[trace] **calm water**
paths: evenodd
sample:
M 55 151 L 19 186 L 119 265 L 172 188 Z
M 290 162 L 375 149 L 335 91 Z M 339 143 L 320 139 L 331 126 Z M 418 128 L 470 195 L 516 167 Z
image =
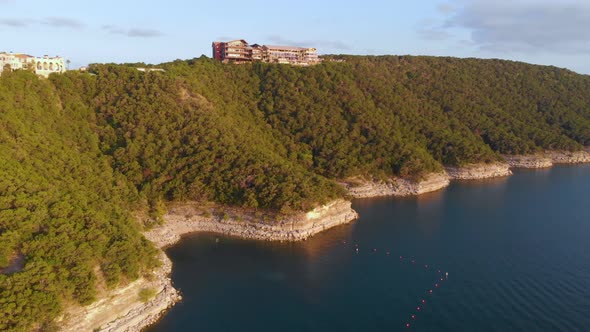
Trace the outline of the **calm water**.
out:
M 479 182 L 455 183 L 444 191 L 415 198 L 357 200 L 352 203 L 361 216 L 357 222 L 330 230 L 302 243 L 267 243 L 234 239 L 205 234 L 190 236 L 168 251 L 174 263 L 173 281 L 184 293 L 184 301 L 172 309 L 151 331 L 590 331 L 590 165 L 537 171 L 520 171 L 506 179 Z

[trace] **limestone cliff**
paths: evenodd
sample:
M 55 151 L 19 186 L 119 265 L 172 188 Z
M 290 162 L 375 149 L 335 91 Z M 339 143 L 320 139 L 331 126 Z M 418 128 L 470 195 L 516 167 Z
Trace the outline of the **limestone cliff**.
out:
M 576 151 L 572 152 L 566 151 L 550 151 L 546 153 L 549 158 L 556 164 L 571 164 L 586 163 L 590 163 L 590 153 L 587 149 L 583 151 Z
M 363 198 L 385 196 L 404 196 L 419 195 L 425 193 L 439 190 L 449 185 L 449 176 L 445 173 L 432 173 L 419 180 L 414 180 L 398 178 L 392 178 L 385 181 L 375 180 L 367 180 L 356 178 L 343 181 L 339 183 L 349 191 L 350 195 L 356 198 Z
M 551 158 L 543 154 L 536 154 L 534 155 L 508 155 L 504 156 L 504 157 L 511 168 L 522 168 L 535 169 L 553 167 L 553 162 Z
M 486 164 L 485 163 L 479 164 L 474 164 L 468 165 L 461 167 L 446 167 L 446 170 L 451 179 L 460 180 L 470 180 L 491 178 L 508 176 L 512 174 L 507 163 L 501 163 L 498 162 Z
M 571 151 L 547 151 L 531 155 L 505 155 L 504 157 L 510 166 L 514 168 L 544 168 L 553 166 L 555 164 L 567 164 L 590 163 L 590 153 L 587 148 L 586 150 L 570 152 Z
M 303 240 L 317 233 L 332 227 L 350 222 L 358 217 L 357 213 L 351 208 L 351 202 L 340 199 L 331 202 L 306 213 L 302 212 L 270 222 L 265 222 L 256 216 L 239 211 L 229 211 L 222 215 L 204 217 L 198 207 L 190 203 L 174 206 L 164 217 L 166 222 L 164 226 L 151 230 L 145 236 L 159 246 L 164 246 L 172 244 L 179 240 L 181 235 L 193 232 L 211 232 L 252 239 L 275 241 L 296 241 Z

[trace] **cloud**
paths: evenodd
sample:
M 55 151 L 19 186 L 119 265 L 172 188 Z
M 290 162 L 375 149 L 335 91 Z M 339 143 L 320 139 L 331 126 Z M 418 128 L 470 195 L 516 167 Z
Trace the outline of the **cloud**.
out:
M 63 17 L 48 17 L 41 21 L 42 24 L 47 25 L 53 27 L 62 28 L 66 28 L 79 29 L 84 27 L 85 25 L 82 23 L 74 19 Z
M 34 20 L 26 19 L 21 19 L 3 18 L 5 19 L 0 19 L 0 25 L 4 25 L 5 26 L 21 28 L 23 27 L 27 27 L 33 23 L 34 23 Z
M 133 28 L 135 29 L 130 29 L 127 34 L 128 36 L 133 37 L 146 37 L 144 38 L 157 37 L 162 36 L 162 33 L 160 31 L 151 29 L 141 29 Z
M 442 13 L 443 14 L 448 14 L 454 12 L 456 9 L 454 5 L 450 3 L 441 3 L 443 4 L 438 4 L 436 8 L 438 12 Z
M 271 35 L 266 38 L 273 43 L 280 44 L 299 46 L 306 47 L 326 48 L 330 48 L 340 50 L 351 50 L 352 48 L 347 44 L 341 41 L 323 40 L 311 40 L 297 41 L 285 38 L 278 35 Z
M 0 18 L 0 25 L 2 25 L 17 28 L 25 28 L 36 25 L 44 25 L 57 28 L 62 28 L 79 29 L 84 28 L 84 24 L 74 19 L 63 17 L 49 17 L 42 19 L 16 18 Z
M 447 31 L 445 29 L 426 27 L 421 27 L 417 29 L 418 36 L 419 35 L 422 39 L 429 40 L 445 40 L 449 39 L 452 35 Z
M 469 31 L 473 44 L 483 51 L 503 52 L 534 53 L 538 52 L 572 54 L 590 53 L 590 2 L 583 0 L 576 1 L 568 0 L 559 1 L 547 0 L 500 0 L 495 2 L 484 0 L 458 0 L 448 7 L 454 9 L 446 12 L 443 26 L 438 31 L 447 31 L 451 29 L 463 29 Z
M 142 38 L 151 38 L 163 36 L 163 34 L 160 30 L 150 29 L 136 28 L 126 29 L 119 27 L 111 25 L 103 25 L 101 28 L 112 34 L 117 34 L 124 35 L 129 37 Z

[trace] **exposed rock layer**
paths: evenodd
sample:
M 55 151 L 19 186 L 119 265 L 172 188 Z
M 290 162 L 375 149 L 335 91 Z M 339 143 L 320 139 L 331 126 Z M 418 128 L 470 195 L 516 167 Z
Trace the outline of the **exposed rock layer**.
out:
M 178 241 L 181 235 L 193 232 L 211 232 L 252 239 L 275 241 L 296 241 L 303 240 L 326 229 L 352 221 L 358 217 L 357 213 L 351 208 L 351 202 L 339 199 L 306 213 L 301 213 L 268 223 L 263 223 L 254 216 L 241 214 L 235 215 L 204 217 L 190 203 L 172 208 L 169 213 L 164 216 L 166 223 L 163 227 L 159 227 L 147 233 L 146 237 L 161 247 L 173 244 Z
M 505 156 L 505 158 L 511 167 L 516 168 L 545 168 L 553 166 L 555 164 L 567 164 L 590 163 L 590 151 L 587 149 L 583 151 L 568 152 L 570 151 L 548 151 L 531 155 L 519 155 Z
M 64 316 L 60 323 L 62 331 L 74 332 L 83 331 L 138 331 L 158 320 L 165 311 L 181 299 L 181 295 L 173 286 L 169 276 L 172 269 L 172 263 L 162 250 L 158 255 L 162 265 L 154 270 L 148 278 L 143 277 L 123 287 L 110 291 L 99 300 L 89 306 L 72 308 Z M 145 288 L 150 289 L 156 292 L 156 296 L 144 303 L 139 300 L 139 292 Z
M 515 168 L 527 168 L 531 169 L 546 168 L 553 166 L 553 162 L 551 158 L 543 155 L 514 155 L 512 156 L 505 156 L 505 158 L 510 166 L 510 167 Z
M 399 178 L 393 178 L 386 181 L 352 179 L 339 183 L 346 188 L 353 197 L 358 198 L 363 198 L 383 196 L 407 196 L 416 195 L 439 190 L 449 185 L 449 176 L 445 173 L 434 173 L 427 175 L 424 179 L 418 180 L 411 180 Z
M 446 171 L 451 179 L 458 180 L 470 180 L 491 178 L 507 176 L 511 175 L 512 173 L 507 163 L 503 163 L 495 162 L 497 163 L 481 164 L 473 164 L 462 167 L 445 167 Z

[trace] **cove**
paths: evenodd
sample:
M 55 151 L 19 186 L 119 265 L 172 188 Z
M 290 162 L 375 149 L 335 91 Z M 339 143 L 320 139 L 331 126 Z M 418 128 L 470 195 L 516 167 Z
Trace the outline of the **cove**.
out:
M 358 221 L 328 230 L 302 242 L 290 243 L 263 242 L 223 237 L 213 234 L 197 234 L 188 236 L 167 251 L 174 264 L 172 278 L 175 286 L 182 291 L 184 299 L 147 331 L 386 331 L 585 331 L 590 324 L 590 165 L 578 166 L 561 166 L 543 170 L 522 170 L 507 178 L 470 182 L 455 182 L 442 191 L 409 198 L 360 199 L 353 201 L 353 208 L 361 215 Z M 450 273 L 438 287 L 434 286 L 441 274 Z

